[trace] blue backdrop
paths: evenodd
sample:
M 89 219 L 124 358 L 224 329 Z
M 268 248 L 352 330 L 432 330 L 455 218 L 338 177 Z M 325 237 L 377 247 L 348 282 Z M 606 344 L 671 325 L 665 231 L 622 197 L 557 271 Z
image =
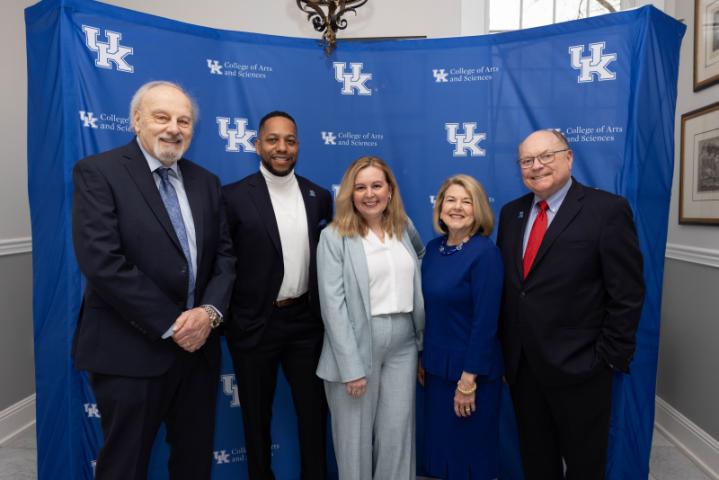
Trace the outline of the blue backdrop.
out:
M 69 353 L 84 284 L 73 255 L 70 230 L 71 170 L 76 160 L 130 141 L 128 105 L 132 93 L 147 80 L 166 79 L 182 83 L 197 99 L 202 112 L 188 156 L 219 175 L 226 184 L 258 169 L 253 144 L 260 116 L 275 108 L 291 112 L 298 120 L 301 149 L 298 172 L 333 190 L 347 165 L 358 156 L 372 154 L 388 160 L 396 173 L 408 211 L 425 239 L 430 240 L 432 197 L 445 177 L 458 172 L 472 174 L 486 186 L 494 209 L 525 192 L 516 163 L 516 147 L 525 135 L 538 128 L 557 128 L 566 134 L 575 149 L 574 174 L 581 182 L 626 196 L 633 208 L 645 261 L 647 294 L 631 376 L 616 375 L 608 467 L 610 480 L 647 478 L 653 421 L 661 290 L 674 150 L 674 119 L 679 46 L 686 27 L 650 6 L 628 12 L 504 34 L 455 39 L 343 43 L 328 59 L 315 41 L 217 30 L 182 23 L 85 0 L 46 0 L 26 10 L 29 91 L 28 112 L 28 170 L 33 240 L 34 300 L 39 478 L 44 479 L 90 479 L 101 437 L 98 411 L 85 376 L 74 370 Z M 244 444 L 234 376 L 226 351 L 218 384 L 218 409 L 214 461 L 214 479 L 246 479 Z M 273 460 L 279 480 L 297 480 L 298 453 L 287 385 L 281 383 L 275 406 Z M 520 479 L 512 412 L 505 393 L 502 415 L 503 479 Z M 160 440 L 153 456 L 151 479 L 165 479 L 166 449 Z

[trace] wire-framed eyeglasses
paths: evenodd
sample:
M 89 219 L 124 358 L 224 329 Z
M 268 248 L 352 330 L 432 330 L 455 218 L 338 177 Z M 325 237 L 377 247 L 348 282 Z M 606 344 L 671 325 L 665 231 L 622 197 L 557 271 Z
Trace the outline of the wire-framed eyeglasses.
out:
M 568 147 L 563 149 L 557 150 L 544 152 L 536 156 L 528 156 L 520 158 L 518 161 L 519 164 L 522 169 L 527 169 L 531 168 L 534 164 L 535 160 L 539 161 L 540 165 L 546 165 L 554 161 L 556 154 L 562 152 L 570 150 Z

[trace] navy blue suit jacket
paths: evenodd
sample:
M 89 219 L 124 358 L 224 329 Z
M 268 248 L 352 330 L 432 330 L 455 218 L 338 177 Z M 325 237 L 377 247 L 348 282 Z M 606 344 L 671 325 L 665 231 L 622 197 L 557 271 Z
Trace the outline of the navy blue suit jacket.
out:
M 73 347 L 73 357 L 77 368 L 104 374 L 137 377 L 157 376 L 167 371 L 179 349 L 171 338 L 160 339 L 186 307 L 188 265 L 146 160 L 134 138 L 128 145 L 80 160 L 73 169 L 74 184 L 72 225 L 76 259 L 87 282 Z M 196 232 L 197 268 L 194 305 L 211 304 L 224 313 L 228 305 L 235 274 L 234 261 L 223 208 L 220 183 L 216 176 L 189 160 L 181 159 L 178 163 L 192 213 Z M 220 353 L 218 335 L 214 331 L 200 351 L 213 366 L 219 365 Z

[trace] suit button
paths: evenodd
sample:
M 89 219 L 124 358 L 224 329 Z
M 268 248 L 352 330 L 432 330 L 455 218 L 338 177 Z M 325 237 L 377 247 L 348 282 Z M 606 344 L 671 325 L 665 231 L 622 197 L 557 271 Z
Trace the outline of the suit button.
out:
M 182 267 L 180 270 L 180 273 L 184 274 L 187 273 L 187 269 L 186 267 Z
M 526 296 L 526 292 L 522 291 L 520 294 L 521 299 L 522 298 L 525 298 Z

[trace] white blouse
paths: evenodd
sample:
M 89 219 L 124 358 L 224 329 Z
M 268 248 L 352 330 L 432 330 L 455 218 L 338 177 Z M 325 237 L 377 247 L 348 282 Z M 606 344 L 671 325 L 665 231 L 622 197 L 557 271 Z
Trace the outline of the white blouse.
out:
M 410 254 L 399 239 L 386 233 L 384 243 L 370 230 L 362 240 L 368 266 L 371 316 L 376 316 L 380 315 L 412 312 L 413 308 L 415 263 Z

